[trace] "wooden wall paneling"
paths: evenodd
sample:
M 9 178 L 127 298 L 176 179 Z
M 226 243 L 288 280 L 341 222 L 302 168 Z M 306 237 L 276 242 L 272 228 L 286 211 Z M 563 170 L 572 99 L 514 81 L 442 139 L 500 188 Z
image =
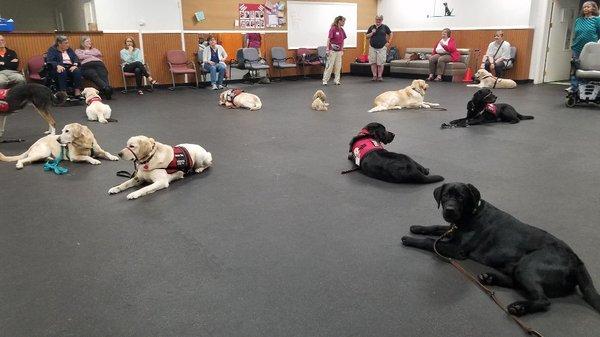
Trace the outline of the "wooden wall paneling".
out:
M 144 59 L 149 66 L 151 76 L 160 82 L 160 84 L 171 84 L 171 77 L 166 60 L 166 50 L 182 50 L 181 39 L 180 33 L 144 33 L 142 36 L 144 44 Z M 184 83 L 184 75 L 180 75 L 175 78 L 176 83 Z

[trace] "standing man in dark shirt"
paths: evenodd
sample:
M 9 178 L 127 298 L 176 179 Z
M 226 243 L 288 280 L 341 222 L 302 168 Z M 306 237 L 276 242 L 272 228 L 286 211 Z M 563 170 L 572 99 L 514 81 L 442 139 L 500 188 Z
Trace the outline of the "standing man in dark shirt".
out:
M 17 70 L 19 62 L 16 52 L 6 47 L 6 42 L 4 36 L 0 35 L 0 88 L 6 88 L 13 85 L 21 83 L 25 83 L 25 79 L 23 75 L 19 72 Z
M 389 27 L 382 23 L 383 19 L 383 15 L 378 15 L 374 18 L 376 23 L 369 28 L 366 34 L 366 38 L 368 38 L 370 42 L 369 53 L 369 62 L 371 65 L 372 74 L 373 76 L 372 81 L 382 81 L 382 76 L 387 55 L 387 48 L 389 47 L 392 37 L 392 33 Z

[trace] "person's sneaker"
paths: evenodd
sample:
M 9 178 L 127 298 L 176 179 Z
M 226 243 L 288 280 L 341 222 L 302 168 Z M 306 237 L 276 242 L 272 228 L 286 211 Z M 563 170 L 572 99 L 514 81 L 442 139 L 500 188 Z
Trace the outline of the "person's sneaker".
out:
M 571 87 L 569 87 L 564 90 L 568 93 L 572 93 L 573 92 L 573 88 Z
M 223 85 L 219 84 L 218 87 L 218 89 L 223 89 L 224 88 Z
M 335 85 L 340 85 L 342 84 L 338 81 L 339 82 L 334 82 Z
M 323 86 L 327 86 L 327 82 L 323 81 L 322 84 Z
M 211 89 L 214 90 L 218 90 L 218 88 L 216 84 L 212 84 L 212 85 Z

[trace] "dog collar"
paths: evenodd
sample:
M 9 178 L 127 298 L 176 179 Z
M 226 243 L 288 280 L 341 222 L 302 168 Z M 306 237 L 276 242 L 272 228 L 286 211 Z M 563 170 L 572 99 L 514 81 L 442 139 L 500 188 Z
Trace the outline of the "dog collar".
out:
M 156 152 L 155 149 L 155 144 L 154 144 L 150 154 L 147 158 L 147 159 L 143 161 L 139 159 L 136 155 L 131 149 L 127 147 L 127 148 L 133 155 L 135 159 L 135 162 L 140 165 L 144 165 L 143 168 L 143 169 L 147 170 L 148 168 L 148 167 L 147 163 L 152 159 Z
M 477 214 L 482 210 L 483 206 L 483 200 L 480 199 L 477 205 L 474 209 L 472 213 L 472 214 L 476 215 Z
M 87 105 L 91 105 L 94 102 L 100 102 L 103 100 L 99 97 L 94 97 L 90 99 L 87 103 Z

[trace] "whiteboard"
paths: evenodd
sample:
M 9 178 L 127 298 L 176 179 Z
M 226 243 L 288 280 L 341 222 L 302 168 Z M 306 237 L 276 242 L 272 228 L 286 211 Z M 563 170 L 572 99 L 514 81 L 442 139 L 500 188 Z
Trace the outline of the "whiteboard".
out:
M 288 1 L 287 4 L 288 49 L 309 48 L 313 48 L 326 45 L 329 30 L 336 16 L 343 15 L 346 19 L 344 27 L 347 37 L 344 43 L 344 47 L 357 47 L 357 3 L 317 2 Z

